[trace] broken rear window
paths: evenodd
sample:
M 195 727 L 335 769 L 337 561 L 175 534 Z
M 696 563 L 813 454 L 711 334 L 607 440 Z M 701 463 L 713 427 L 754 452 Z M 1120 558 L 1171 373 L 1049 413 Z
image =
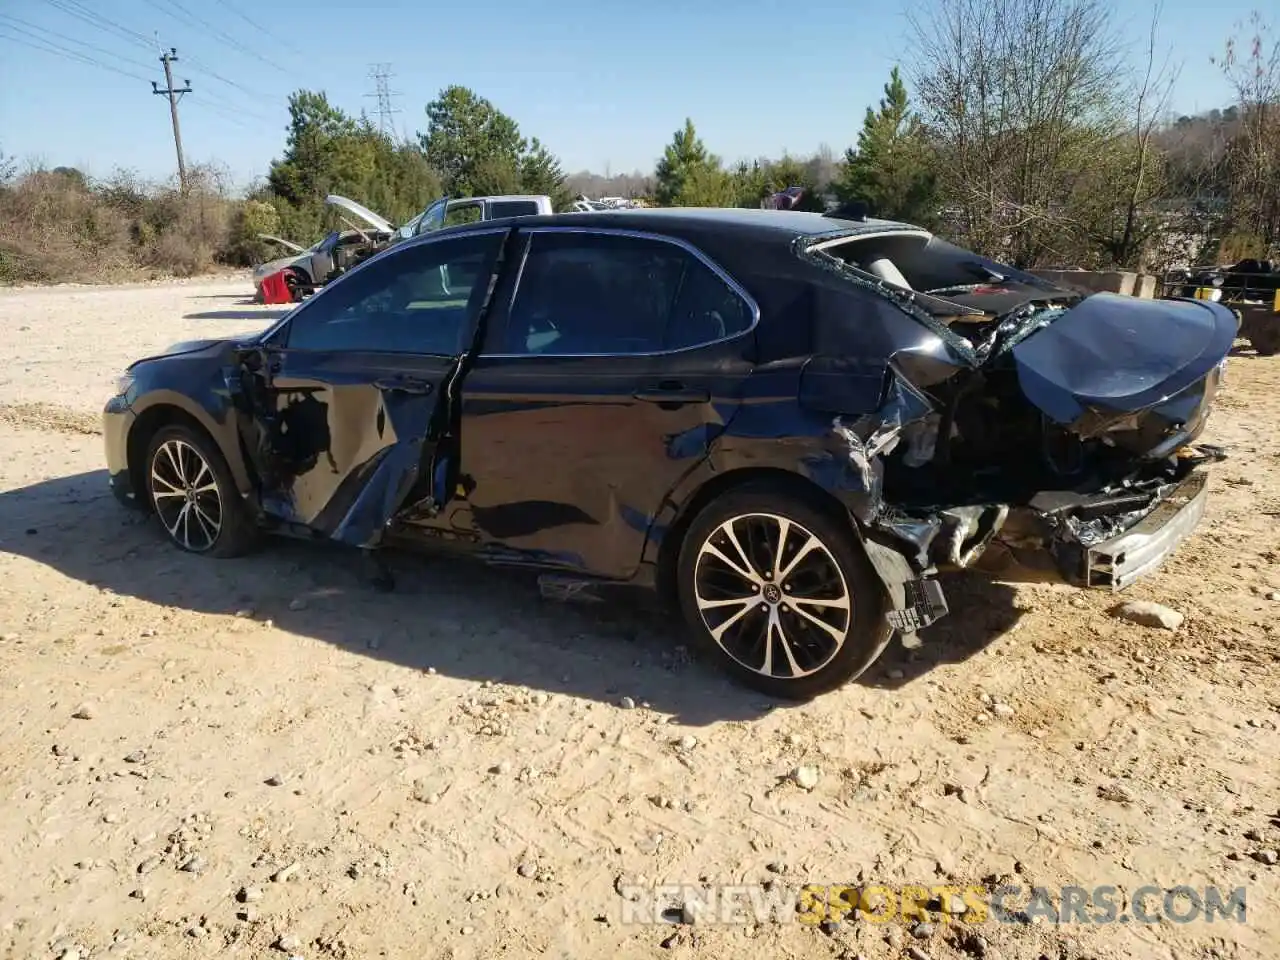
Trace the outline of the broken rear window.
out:
M 969 292 L 977 288 L 1016 284 L 1052 292 L 1057 288 L 1036 277 L 951 244 L 924 231 L 900 230 L 876 234 L 830 239 L 814 244 L 809 250 L 823 253 L 899 288 L 936 295 Z

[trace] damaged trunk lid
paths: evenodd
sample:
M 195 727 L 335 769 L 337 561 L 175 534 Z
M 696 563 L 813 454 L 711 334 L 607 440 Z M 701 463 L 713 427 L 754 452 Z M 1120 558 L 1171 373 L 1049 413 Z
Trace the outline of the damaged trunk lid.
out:
M 1086 440 L 1097 439 L 1145 459 L 1160 459 L 1170 455 L 1200 434 L 1238 328 L 1238 320 L 1230 310 L 1210 301 L 1163 301 L 1100 293 L 1088 297 L 1011 349 L 1019 385 L 1026 398 L 1053 422 Z

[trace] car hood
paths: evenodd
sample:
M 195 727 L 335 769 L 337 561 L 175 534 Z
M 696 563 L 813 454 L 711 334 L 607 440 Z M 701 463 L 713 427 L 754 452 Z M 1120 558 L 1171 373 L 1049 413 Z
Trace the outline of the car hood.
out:
M 1158 431 L 1168 440 L 1171 430 L 1192 433 L 1199 431 L 1238 330 L 1239 321 L 1231 310 L 1211 301 L 1144 299 L 1101 292 L 1083 299 L 1051 324 L 1012 348 L 1019 384 L 1027 399 L 1054 421 L 1085 437 L 1126 430 L 1141 430 L 1141 420 L 1158 420 L 1168 428 Z M 1157 447 L 1133 452 L 1162 456 L 1166 444 L 1162 441 Z
M 273 235 L 263 234 L 259 234 L 258 238 L 269 242 L 273 242 L 295 253 L 301 254 L 305 252 L 305 248 L 300 245 Z
M 384 218 L 358 203 L 340 195 L 328 195 L 325 199 L 326 204 L 342 209 L 379 231 L 390 234 L 396 229 Z
M 172 344 L 157 352 L 131 363 L 129 369 L 146 362 L 167 358 L 197 353 L 216 348 L 241 347 L 252 345 L 265 335 L 273 326 L 269 326 L 262 331 L 245 333 L 239 336 L 220 338 L 207 338 L 182 341 Z

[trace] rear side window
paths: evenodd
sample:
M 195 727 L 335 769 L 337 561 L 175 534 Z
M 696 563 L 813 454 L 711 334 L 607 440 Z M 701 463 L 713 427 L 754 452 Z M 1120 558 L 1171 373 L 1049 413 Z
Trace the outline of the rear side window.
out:
M 494 201 L 489 204 L 490 216 L 493 219 L 508 217 L 537 215 L 540 211 L 536 201 L 526 200 L 516 201 Z
M 527 255 L 500 342 L 490 346 L 493 353 L 543 355 L 590 354 L 623 355 L 643 354 L 704 344 L 743 332 L 751 325 L 751 308 L 714 271 L 685 248 L 658 240 L 605 233 L 543 232 L 531 234 Z

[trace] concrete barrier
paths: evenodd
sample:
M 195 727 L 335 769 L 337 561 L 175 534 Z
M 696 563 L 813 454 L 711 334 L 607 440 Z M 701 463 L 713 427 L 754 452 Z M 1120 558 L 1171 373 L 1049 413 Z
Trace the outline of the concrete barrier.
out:
M 1065 288 L 1087 293 L 1109 292 L 1125 295 L 1133 295 L 1138 274 L 1128 271 L 1041 270 L 1033 271 L 1034 275 Z

